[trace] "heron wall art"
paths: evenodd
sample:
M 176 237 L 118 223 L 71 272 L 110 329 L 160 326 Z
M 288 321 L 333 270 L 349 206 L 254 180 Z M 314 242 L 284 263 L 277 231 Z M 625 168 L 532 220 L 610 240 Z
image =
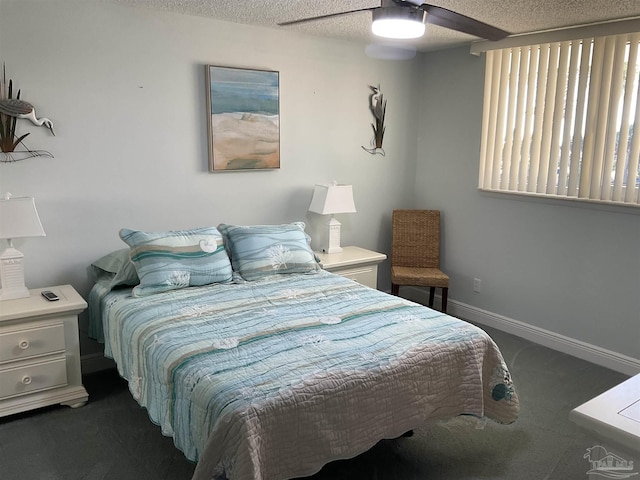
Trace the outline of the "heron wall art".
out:
M 22 119 L 30 120 L 34 125 L 47 127 L 54 136 L 53 125 L 51 120 L 45 117 L 37 118 L 34 106 L 28 102 L 20 99 L 20 89 L 13 99 L 13 83 L 11 79 L 7 82 L 6 75 L 6 71 L 3 64 L 3 76 L 0 82 L 0 151 L 5 154 L 0 158 L 0 161 L 15 161 L 37 156 L 52 156 L 49 152 L 42 150 L 32 150 L 26 147 L 23 140 L 30 134 L 29 132 L 19 136 L 16 133 L 17 120 Z M 26 149 L 23 151 L 15 151 L 20 144 Z
M 384 136 L 386 128 L 385 124 L 386 108 L 387 101 L 384 98 L 379 85 L 377 86 L 369 86 L 372 93 L 369 96 L 369 109 L 374 117 L 375 123 L 370 124 L 373 130 L 373 137 L 371 142 L 372 148 L 362 147 L 367 153 L 385 155 L 384 149 L 382 148 Z

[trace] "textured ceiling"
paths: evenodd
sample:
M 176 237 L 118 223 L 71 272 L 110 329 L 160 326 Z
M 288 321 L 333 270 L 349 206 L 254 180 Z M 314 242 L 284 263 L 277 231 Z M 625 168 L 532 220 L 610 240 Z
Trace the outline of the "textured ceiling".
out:
M 277 23 L 293 20 L 351 10 L 380 6 L 380 0 L 137 0 L 110 0 L 119 4 L 214 18 L 237 23 L 257 25 L 329 37 L 358 40 L 364 42 L 374 42 L 375 38 L 370 32 L 371 12 L 363 12 L 291 26 L 281 27 Z M 640 17 L 640 0 L 432 0 L 434 5 L 446 8 L 495 26 L 513 34 L 530 32 L 632 17 Z M 428 24 L 425 36 L 418 40 L 404 40 L 402 44 L 424 51 L 440 49 L 470 43 L 478 38 Z

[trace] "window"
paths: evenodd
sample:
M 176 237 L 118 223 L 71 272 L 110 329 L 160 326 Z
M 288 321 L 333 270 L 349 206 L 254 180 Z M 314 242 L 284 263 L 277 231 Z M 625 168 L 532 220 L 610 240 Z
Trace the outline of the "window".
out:
M 640 206 L 640 111 L 638 107 L 640 64 L 640 32 L 507 48 L 487 52 L 479 188 L 484 190 L 579 199 L 583 200 Z

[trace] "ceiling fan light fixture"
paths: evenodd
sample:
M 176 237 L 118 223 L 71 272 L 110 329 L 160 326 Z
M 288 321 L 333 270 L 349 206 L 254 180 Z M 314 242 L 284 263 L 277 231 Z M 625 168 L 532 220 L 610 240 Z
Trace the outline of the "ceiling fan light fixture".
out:
M 404 39 L 418 38 L 424 35 L 427 13 L 420 9 L 409 7 L 381 7 L 372 11 L 372 31 L 375 35 L 387 38 Z

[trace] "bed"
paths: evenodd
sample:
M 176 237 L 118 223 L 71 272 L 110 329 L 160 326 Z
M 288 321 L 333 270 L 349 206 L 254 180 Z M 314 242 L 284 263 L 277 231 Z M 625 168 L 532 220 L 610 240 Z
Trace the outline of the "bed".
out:
M 120 375 L 127 380 L 131 394 L 190 461 L 198 462 L 192 480 L 276 480 L 311 475 L 332 460 L 354 457 L 384 438 L 395 438 L 431 419 L 446 419 L 464 414 L 510 424 L 517 418 L 520 405 L 509 372 L 498 347 L 484 331 L 468 323 L 401 298 L 378 291 L 318 268 L 306 238 L 296 230 L 297 245 L 268 231 L 266 240 L 260 236 L 264 229 L 236 230 L 223 225 L 206 232 L 222 231 L 215 248 L 205 247 L 231 259 L 223 280 L 204 284 L 192 273 L 190 282 L 174 263 L 167 268 L 178 288 L 158 287 L 158 272 L 168 265 L 166 250 L 180 251 L 179 263 L 184 261 L 184 232 L 165 234 L 170 240 L 160 264 L 145 265 L 141 259 L 156 257 L 159 248 L 155 238 L 130 243 L 130 251 L 121 250 L 116 267 L 94 262 L 93 268 L 102 272 L 89 295 L 90 336 L 104 342 L 105 356 L 114 358 Z M 202 237 L 189 232 L 187 243 L 203 246 Z M 256 252 L 271 248 L 266 268 Z M 144 282 L 150 271 L 156 276 L 152 283 Z M 120 232 L 124 240 L 131 231 Z M 141 287 L 153 290 L 140 294 Z M 241 248 L 249 240 L 250 249 Z

